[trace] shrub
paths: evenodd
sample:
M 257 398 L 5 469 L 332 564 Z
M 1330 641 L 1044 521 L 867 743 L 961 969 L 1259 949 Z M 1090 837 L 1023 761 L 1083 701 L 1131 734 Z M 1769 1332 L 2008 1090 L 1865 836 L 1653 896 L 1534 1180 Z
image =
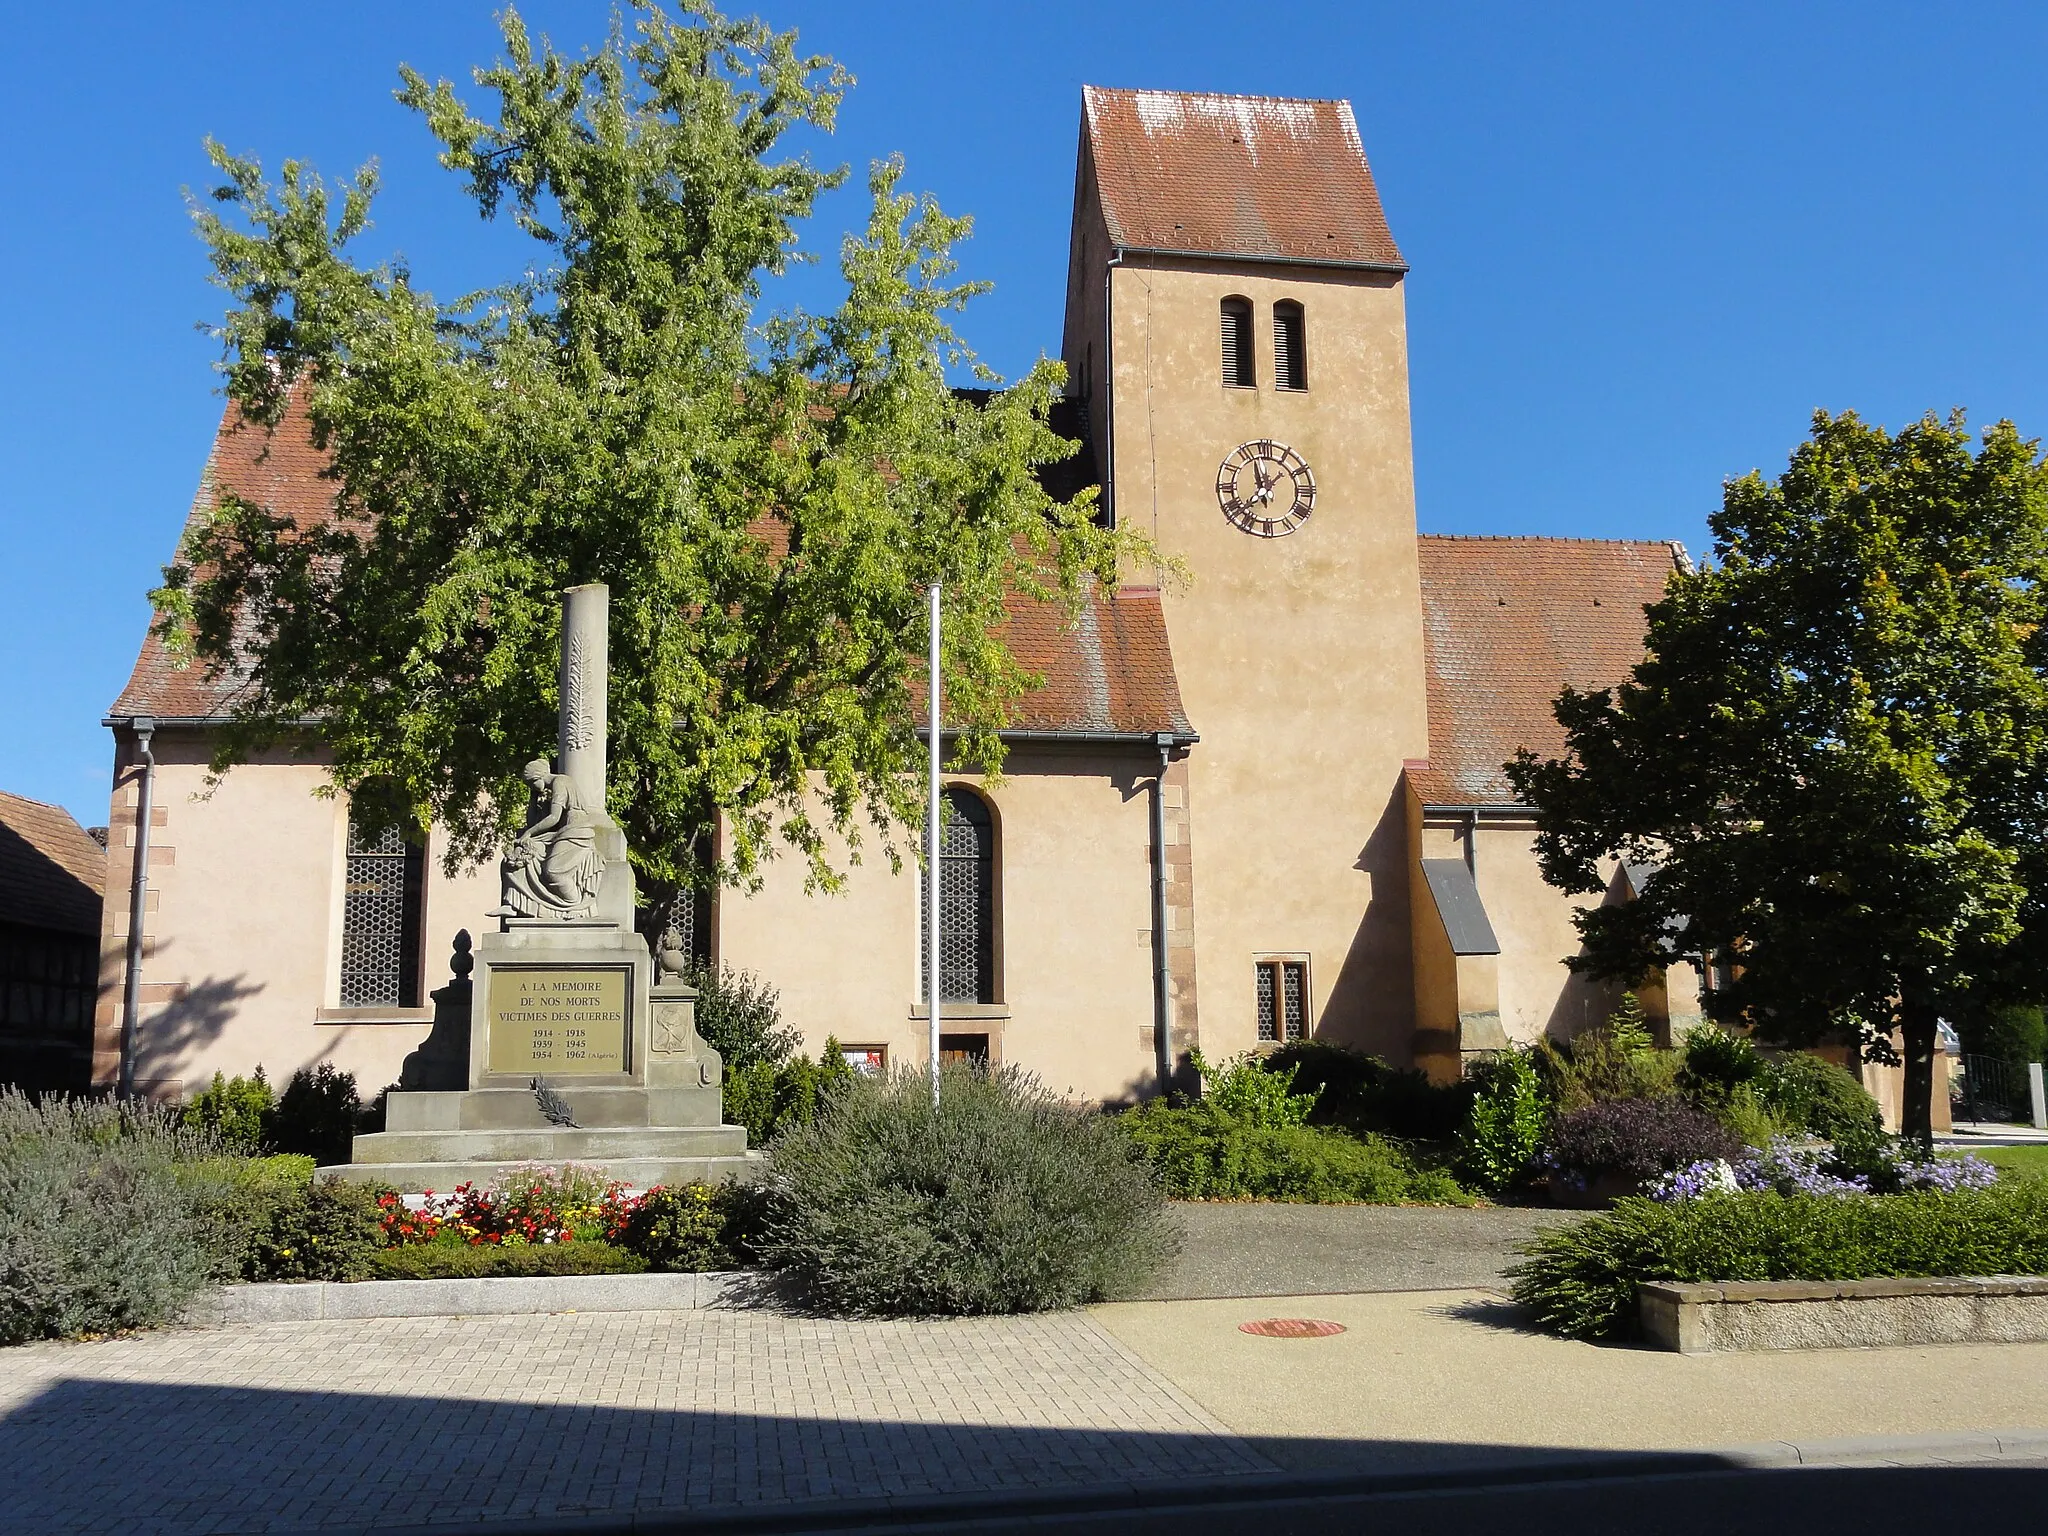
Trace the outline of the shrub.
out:
M 1358 1133 L 1375 1132 L 1403 1139 L 1445 1141 L 1456 1136 L 1467 1121 L 1472 1094 L 1469 1084 L 1437 1085 L 1420 1069 L 1395 1069 L 1378 1057 L 1326 1041 L 1306 1040 L 1287 1044 L 1263 1059 L 1268 1072 L 1292 1071 L 1294 1091 L 1316 1096 L 1307 1124 L 1335 1126 Z
M 2039 1002 L 1986 1009 L 1963 1009 L 1956 1023 L 1964 1051 L 2004 1060 L 2020 1068 L 2023 1077 L 2025 1064 L 2048 1060 L 2048 1014 Z
M 723 1105 L 726 1121 L 746 1126 L 750 1146 L 763 1147 L 785 1126 L 809 1124 L 827 1099 L 855 1076 L 834 1038 L 828 1039 L 817 1063 L 800 1056 L 779 1065 L 758 1061 L 725 1078 Z
M 1457 1167 L 1466 1183 L 1489 1194 L 1501 1194 L 1527 1179 L 1540 1149 L 1548 1108 L 1528 1052 L 1511 1052 L 1473 1065 L 1467 1072 L 1473 1095 L 1466 1127 L 1459 1139 Z
M 298 1189 L 272 1206 L 268 1223 L 250 1245 L 241 1271 L 248 1280 L 356 1280 L 368 1277 L 384 1242 L 375 1190 L 331 1176 Z
M 1833 1141 L 1881 1134 L 1882 1116 L 1878 1105 L 1853 1072 L 1805 1052 L 1793 1052 L 1768 1060 L 1762 1101 L 1788 1128 Z
M 315 1173 L 312 1159 L 301 1156 L 240 1157 L 222 1154 L 181 1161 L 174 1166 L 173 1176 L 193 1201 L 204 1228 L 204 1246 L 214 1255 L 222 1278 L 253 1278 L 249 1272 L 250 1257 L 281 1205 L 302 1201 Z
M 1122 1123 L 1171 1196 L 1188 1199 L 1266 1200 L 1308 1203 L 1470 1203 L 1470 1198 L 1446 1171 L 1418 1163 L 1400 1144 L 1373 1133 L 1358 1135 L 1318 1126 L 1249 1123 L 1225 1112 L 1209 1100 L 1185 1108 L 1154 1101 L 1124 1114 Z
M 789 1060 L 802 1041 L 798 1030 L 781 1024 L 778 993 L 758 976 L 731 966 L 697 963 L 688 968 L 684 979 L 698 991 L 695 1016 L 697 1033 L 720 1054 L 728 1075 L 758 1066 L 777 1067 Z
M 1637 997 L 1625 992 L 1620 1005 L 1601 1026 L 1585 1030 L 1561 1047 L 1544 1040 L 1536 1055 L 1548 1095 L 1561 1112 L 1569 1113 L 1595 1103 L 1663 1098 L 1677 1095 L 1681 1064 L 1679 1053 L 1656 1048 Z
M 354 1139 L 364 1115 L 354 1076 L 322 1062 L 314 1068 L 297 1070 L 277 1101 L 268 1138 L 278 1152 L 309 1155 L 323 1166 L 349 1163 Z
M 1204 1098 L 1217 1112 L 1246 1127 L 1275 1128 L 1303 1126 L 1316 1103 L 1316 1095 L 1291 1092 L 1295 1068 L 1267 1070 L 1256 1053 L 1244 1053 L 1213 1067 L 1198 1049 L 1191 1053 L 1190 1062 L 1203 1081 Z
M 1762 1147 L 1778 1134 L 1810 1134 L 1828 1139 L 1877 1134 L 1881 1127 L 1879 1107 L 1852 1072 L 1802 1051 L 1772 1057 L 1758 1050 L 1748 1038 L 1704 1024 L 1687 1034 L 1678 1086 L 1689 1102 L 1718 1117 L 1749 1145 Z
M 948 1068 L 936 1108 L 925 1075 L 902 1070 L 886 1078 L 855 1078 L 828 1099 L 816 1120 L 784 1130 L 773 1147 L 760 1253 L 822 1308 L 845 1315 L 1010 1313 L 1076 1305 L 1130 1292 L 1170 1257 L 1178 1242 L 1158 1188 L 1114 1118 L 1066 1104 L 1014 1069 Z
M 1523 1247 L 1524 1260 L 1509 1270 L 1515 1299 L 1545 1328 L 1575 1338 L 1627 1337 L 1636 1329 L 1636 1288 L 1645 1281 L 1834 1280 L 1889 1276 L 2048 1274 L 2048 1184 L 2016 1183 L 1981 1191 L 1907 1195 L 1887 1200 L 1769 1193 L 1726 1193 L 1670 1204 L 1627 1198 L 1610 1211 L 1573 1225 L 1541 1232 Z
M 1545 1139 L 1545 1161 L 1554 1175 L 1581 1189 L 1602 1176 L 1624 1180 L 1637 1189 L 1662 1175 L 1698 1162 L 1740 1158 L 1744 1146 L 1712 1117 L 1676 1099 L 1600 1102 L 1557 1117 Z
M 260 1064 L 251 1077 L 228 1078 L 216 1070 L 209 1087 L 187 1103 L 182 1110 L 183 1123 L 216 1137 L 223 1150 L 234 1155 L 253 1157 L 261 1154 L 269 1143 L 275 1100 Z
M 452 1243 L 430 1243 L 383 1249 L 373 1254 L 366 1279 L 434 1279 L 520 1277 L 643 1272 L 648 1265 L 635 1255 L 599 1240 L 556 1245 L 477 1246 Z
M 623 1213 L 615 1226 L 605 1233 L 608 1242 L 639 1256 L 654 1271 L 707 1272 L 743 1267 L 751 1219 L 760 1197 L 740 1186 L 695 1181 L 681 1186 L 655 1186 Z
M 36 1103 L 15 1089 L 0 1090 L 0 1342 L 104 1332 L 166 1323 L 215 1279 L 220 1267 L 207 1210 L 224 1196 L 224 1182 L 187 1166 L 218 1157 L 219 1143 L 203 1126 L 187 1125 L 178 1110 L 149 1105 L 51 1097 Z
M 1711 1023 L 1702 1023 L 1687 1033 L 1680 1049 L 1682 1063 L 1678 1084 L 1681 1092 L 1698 1107 L 1713 1112 L 1740 1089 L 1760 1090 L 1767 1072 L 1767 1061 L 1747 1037 L 1731 1033 Z

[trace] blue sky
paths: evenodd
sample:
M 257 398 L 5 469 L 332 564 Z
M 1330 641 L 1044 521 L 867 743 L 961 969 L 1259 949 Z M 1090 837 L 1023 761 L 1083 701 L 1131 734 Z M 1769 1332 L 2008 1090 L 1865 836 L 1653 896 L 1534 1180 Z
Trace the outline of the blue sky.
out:
M 978 221 L 963 264 L 996 287 L 965 319 L 969 341 L 1007 375 L 1057 345 L 1081 83 L 1350 98 L 1410 274 L 1409 308 L 1419 519 L 1426 531 L 1678 538 L 1699 549 L 1724 476 L 1779 467 L 1818 406 L 1892 423 L 1952 405 L 2048 434 L 2047 8 L 2036 5 L 1383 3 L 1379 0 L 981 5 L 778 0 L 766 17 L 848 64 L 860 81 L 822 154 L 855 165 L 900 149 L 912 184 Z M 33 5 L 9 6 L 10 83 L 0 98 L 0 290 L 8 298 L 0 381 L 0 788 L 66 804 L 88 825 L 105 819 L 110 746 L 98 721 L 125 679 L 220 409 L 203 322 L 219 312 L 179 191 L 206 183 L 203 135 L 274 163 L 290 153 L 335 173 L 380 156 L 386 187 L 365 252 L 403 252 L 427 286 L 446 294 L 502 276 L 512 243 L 481 224 L 391 91 L 398 62 L 462 81 L 499 46 L 489 0 L 302 6 L 245 3 Z M 609 4 L 548 0 L 523 13 L 564 45 L 601 39 Z M 864 210 L 850 194 L 825 209 L 816 242 L 827 251 Z

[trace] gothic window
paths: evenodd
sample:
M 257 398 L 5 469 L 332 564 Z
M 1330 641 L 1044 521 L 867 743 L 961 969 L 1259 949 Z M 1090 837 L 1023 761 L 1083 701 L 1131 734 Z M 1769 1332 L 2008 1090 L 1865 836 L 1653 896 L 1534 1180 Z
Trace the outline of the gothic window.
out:
M 1220 314 L 1222 381 L 1226 387 L 1253 388 L 1256 383 L 1252 314 L 1252 307 L 1248 299 L 1230 296 L 1222 301 Z
M 995 826 L 988 805 L 973 791 L 957 787 L 944 791 L 942 833 L 940 841 L 940 1001 L 987 1004 L 996 1002 L 995 949 Z M 920 877 L 920 934 L 929 930 L 929 883 Z M 929 996 L 929 948 L 920 943 L 921 996 Z
M 1255 968 L 1257 1023 L 1257 1037 L 1261 1042 L 1278 1043 L 1306 1039 L 1308 1012 L 1306 961 L 1285 959 L 1258 960 Z
M 1308 387 L 1304 309 L 1300 304 L 1292 301 L 1279 301 L 1273 306 L 1275 387 L 1284 390 L 1303 391 Z
M 372 835 L 350 818 L 344 892 L 339 1002 L 342 1007 L 419 1007 L 424 883 L 424 850 L 393 828 Z

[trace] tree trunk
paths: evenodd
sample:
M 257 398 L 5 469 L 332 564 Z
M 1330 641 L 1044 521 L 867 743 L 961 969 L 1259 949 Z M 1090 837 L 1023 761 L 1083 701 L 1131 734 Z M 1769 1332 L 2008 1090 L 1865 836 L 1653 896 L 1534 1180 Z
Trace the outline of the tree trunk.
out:
M 1900 1008 L 1904 1057 L 1901 1110 L 1901 1134 L 1929 1147 L 1932 1141 L 1932 1112 L 1933 1070 L 1937 1033 L 1938 1013 L 1933 1004 L 1906 1002 Z

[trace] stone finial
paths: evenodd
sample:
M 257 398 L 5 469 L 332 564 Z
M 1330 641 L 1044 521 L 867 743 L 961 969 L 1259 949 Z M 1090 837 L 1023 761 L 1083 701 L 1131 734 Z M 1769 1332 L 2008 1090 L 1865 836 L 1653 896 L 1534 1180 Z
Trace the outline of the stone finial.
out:
M 681 931 L 671 924 L 662 933 L 656 953 L 657 973 L 657 986 L 673 980 L 680 981 L 687 970 L 688 957 Z
M 450 967 L 453 978 L 458 982 L 468 982 L 476 964 L 472 953 L 473 941 L 468 930 L 462 929 L 454 936 Z

